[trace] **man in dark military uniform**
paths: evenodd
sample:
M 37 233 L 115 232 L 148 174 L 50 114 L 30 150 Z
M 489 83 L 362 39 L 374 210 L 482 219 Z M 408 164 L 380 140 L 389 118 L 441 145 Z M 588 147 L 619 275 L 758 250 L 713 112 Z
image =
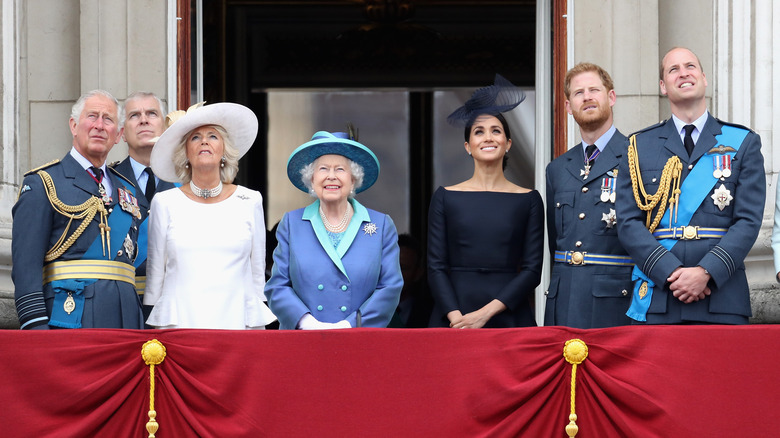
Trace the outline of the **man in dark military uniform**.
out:
M 630 302 L 632 261 L 618 241 L 616 224 L 619 220 L 615 208 L 615 182 L 628 176 L 618 171 L 619 162 L 625 154 L 628 139 L 614 127 L 612 108 L 616 100 L 612 79 L 604 69 L 591 63 L 579 63 L 568 72 L 564 80 L 565 106 L 580 127 L 582 142 L 550 163 L 547 168 L 546 198 L 549 245 L 554 261 L 550 285 L 546 294 L 545 325 L 560 325 L 579 328 L 606 327 L 627 324 L 631 321 L 625 314 Z
M 629 315 L 637 321 L 652 324 L 704 323 L 745 324 L 751 315 L 749 289 L 745 271 L 744 260 L 755 241 L 761 226 L 765 196 L 765 175 L 760 137 L 746 127 L 720 121 L 708 114 L 705 94 L 707 81 L 697 56 L 686 48 L 673 48 L 663 57 L 660 72 L 660 91 L 669 98 L 672 118 L 632 135 L 626 159 L 621 162 L 620 173 L 629 176 L 618 181 L 618 231 L 620 240 L 637 265 L 632 275 L 636 280 Z
M 134 287 L 135 274 L 133 264 L 137 254 L 137 237 L 141 214 L 133 185 L 119 173 L 107 167 L 105 161 L 110 150 L 120 139 L 123 119 L 117 100 L 106 91 L 94 90 L 80 97 L 73 107 L 69 123 L 73 137 L 72 150 L 61 160 L 55 161 L 27 173 L 12 211 L 13 217 L 12 251 L 16 309 L 22 329 L 75 328 L 143 328 L 141 304 Z
M 163 104 L 155 94 L 148 92 L 136 92 L 127 97 L 124 103 L 125 120 L 123 133 L 123 137 L 128 146 L 129 156 L 119 163 L 110 165 L 121 174 L 126 176 L 135 187 L 138 201 L 142 216 L 138 237 L 138 253 L 134 263 L 136 270 L 136 289 L 141 299 L 145 290 L 146 278 L 147 241 L 147 219 L 152 199 L 155 193 L 175 187 L 173 183 L 161 180 L 153 174 L 150 165 L 150 155 L 157 138 L 161 135 L 164 130 L 165 113 Z M 147 317 L 149 309 L 144 312 Z

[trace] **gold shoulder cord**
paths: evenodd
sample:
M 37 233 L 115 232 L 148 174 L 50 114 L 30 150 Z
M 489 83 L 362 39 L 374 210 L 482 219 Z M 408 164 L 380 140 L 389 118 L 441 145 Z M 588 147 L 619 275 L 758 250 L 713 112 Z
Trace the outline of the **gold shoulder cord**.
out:
M 673 215 L 669 216 L 672 223 L 676 220 L 679 203 L 682 163 L 676 155 L 669 158 L 664 167 L 656 194 L 648 195 L 645 191 L 641 176 L 636 148 L 636 133 L 630 137 L 630 142 L 628 150 L 628 162 L 634 197 L 637 205 L 640 209 L 647 212 L 646 226 L 651 233 L 655 230 L 664 214 L 668 203 L 673 210 Z M 652 210 L 658 206 L 657 213 L 651 224 Z M 670 187 L 673 187 L 671 199 L 669 199 Z M 639 196 L 640 189 L 643 200 Z M 669 228 L 673 227 L 670 222 Z
M 101 238 L 103 239 L 104 255 L 105 251 L 106 233 L 111 231 L 106 222 L 107 211 L 102 201 L 98 198 L 93 196 L 83 203 L 79 205 L 72 206 L 64 203 L 57 197 L 55 185 L 50 175 L 44 171 L 39 171 L 38 174 L 42 179 L 46 192 L 48 198 L 55 211 L 69 218 L 69 221 L 63 233 L 53 247 L 47 251 L 44 260 L 50 262 L 58 258 L 74 244 L 91 222 L 96 214 L 100 212 L 100 218 Z M 82 219 L 81 223 L 75 231 L 66 239 L 69 228 L 74 219 L 77 220 Z

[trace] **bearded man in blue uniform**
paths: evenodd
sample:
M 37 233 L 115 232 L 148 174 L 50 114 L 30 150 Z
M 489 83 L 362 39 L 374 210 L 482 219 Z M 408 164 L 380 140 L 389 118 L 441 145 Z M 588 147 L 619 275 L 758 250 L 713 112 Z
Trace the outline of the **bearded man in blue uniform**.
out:
M 636 264 L 633 274 L 635 284 L 629 316 L 638 322 L 653 324 L 746 324 L 751 314 L 749 290 L 744 261 L 756 239 L 762 222 L 766 185 L 760 137 L 750 129 L 716 119 L 708 112 L 705 95 L 707 80 L 697 56 L 688 49 L 677 47 L 666 53 L 660 66 L 660 91 L 669 98 L 672 118 L 631 135 L 627 158 L 621 163 L 620 172 L 631 176 L 617 183 L 618 237 Z
M 615 191 L 616 181 L 628 175 L 618 172 L 618 166 L 626 151 L 628 139 L 614 127 L 612 108 L 616 101 L 616 95 L 611 77 L 603 68 L 591 63 L 580 63 L 568 71 L 564 80 L 564 90 L 567 110 L 579 125 L 582 142 L 551 162 L 546 169 L 547 224 L 550 249 L 554 263 L 549 287 L 546 294 L 545 325 L 559 325 L 580 328 L 607 327 L 628 324 L 632 322 L 625 314 L 630 302 L 632 261 L 618 240 L 616 224 Z
M 73 139 L 71 151 L 61 160 L 56 160 L 26 174 L 13 209 L 12 276 L 14 282 L 16 309 L 22 329 L 74 328 L 143 328 L 143 321 L 140 301 L 135 290 L 135 272 L 133 263 L 137 255 L 137 237 L 141 214 L 135 189 L 128 179 L 106 165 L 106 157 L 122 134 L 123 118 L 118 102 L 109 92 L 94 90 L 81 96 L 73 106 L 69 123 Z

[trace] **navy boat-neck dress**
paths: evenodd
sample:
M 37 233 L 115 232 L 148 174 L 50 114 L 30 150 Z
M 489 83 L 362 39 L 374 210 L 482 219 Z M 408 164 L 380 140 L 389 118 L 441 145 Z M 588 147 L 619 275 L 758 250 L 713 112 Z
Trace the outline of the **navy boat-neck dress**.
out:
M 493 328 L 535 326 L 532 304 L 533 291 L 541 280 L 544 239 L 544 206 L 538 191 L 523 193 L 450 191 L 439 186 L 431 201 L 428 224 L 428 279 L 432 294 L 436 302 L 431 321 L 431 327 L 449 327 L 447 312 L 459 310 L 464 314 L 477 310 L 496 298 L 507 306 L 506 310 L 494 316 L 485 326 Z

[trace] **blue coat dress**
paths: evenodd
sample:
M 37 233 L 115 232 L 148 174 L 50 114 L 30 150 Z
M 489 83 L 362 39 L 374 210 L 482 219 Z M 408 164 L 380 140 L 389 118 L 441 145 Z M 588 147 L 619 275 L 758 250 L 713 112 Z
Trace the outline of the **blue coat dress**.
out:
M 620 216 L 615 217 L 615 202 L 611 199 L 602 200 L 603 187 L 622 179 L 630 179 L 629 175 L 618 171 L 619 162 L 625 155 L 628 143 L 626 137 L 616 130 L 594 163 L 587 177 L 583 178 L 584 161 L 583 146 L 579 144 L 550 163 L 546 171 L 547 220 L 550 251 L 576 251 L 594 254 L 628 257 L 619 241 L 614 220 L 620 221 Z M 559 325 L 580 328 L 595 328 L 630 324 L 631 320 L 626 316 L 633 288 L 631 278 L 632 265 L 604 265 L 594 264 L 576 265 L 563 262 L 554 262 L 549 288 L 546 293 L 545 325 Z
M 635 201 L 630 178 L 619 178 L 617 188 L 618 237 L 641 271 L 655 283 L 645 321 L 652 324 L 697 323 L 721 323 L 730 324 L 747 323 L 751 312 L 748 282 L 745 271 L 744 260 L 756 240 L 762 222 L 766 189 L 764 165 L 759 135 L 741 126 L 725 123 L 709 115 L 689 158 L 673 120 L 668 120 L 639 132 L 636 138 L 636 146 L 644 188 L 648 194 L 656 194 L 664 165 L 671 156 L 677 155 L 682 163 L 682 184 L 700 160 L 710 175 L 713 171 L 713 158 L 710 152 L 721 143 L 717 139 L 726 125 L 741 130 L 746 135 L 731 163 L 731 174 L 715 181 L 700 203 L 686 206 L 694 211 L 688 225 L 727 230 L 722 237 L 687 240 L 678 240 L 671 250 L 665 249 L 645 227 L 646 213 L 639 209 Z M 701 301 L 684 304 L 672 295 L 666 280 L 676 268 L 702 266 L 712 277 L 708 285 L 712 294 Z M 734 198 L 721 210 L 712 197 L 721 186 Z M 628 159 L 621 161 L 620 174 L 629 174 Z M 663 223 L 658 226 L 667 228 L 669 223 Z
M 398 236 L 394 223 L 388 215 L 366 208 L 355 200 L 351 200 L 354 213 L 338 247 L 334 247 L 320 218 L 318 201 L 304 208 L 286 213 L 278 226 L 277 235 L 278 245 L 274 252 L 271 278 L 266 283 L 265 291 L 269 306 L 280 322 L 280 329 L 295 329 L 298 322 L 308 312 L 321 322 L 334 323 L 345 319 L 354 327 L 387 327 L 398 304 L 403 282 L 399 260 Z

